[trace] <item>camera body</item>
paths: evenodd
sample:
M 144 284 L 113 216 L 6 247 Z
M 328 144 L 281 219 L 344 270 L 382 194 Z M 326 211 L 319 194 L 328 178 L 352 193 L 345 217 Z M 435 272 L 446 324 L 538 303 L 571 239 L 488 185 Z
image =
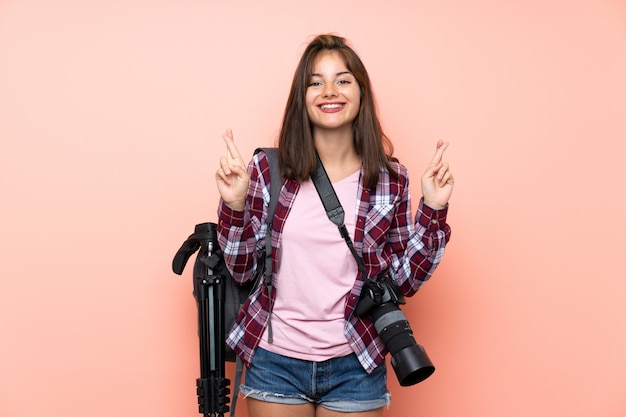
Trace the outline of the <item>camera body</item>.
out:
M 390 277 L 386 276 L 381 280 L 376 281 L 366 280 L 354 313 L 361 317 L 369 316 L 372 320 L 380 338 L 391 355 L 391 363 L 401 386 L 410 386 L 418 383 L 429 377 L 434 372 L 435 368 L 422 346 L 416 343 L 412 330 L 405 315 L 399 307 L 399 304 L 405 304 L 405 298 L 399 291 Z

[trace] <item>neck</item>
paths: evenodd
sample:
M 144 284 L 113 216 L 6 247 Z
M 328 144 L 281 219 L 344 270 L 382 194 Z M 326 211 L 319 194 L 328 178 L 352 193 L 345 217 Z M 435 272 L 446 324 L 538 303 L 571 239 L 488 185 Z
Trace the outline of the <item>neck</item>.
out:
M 361 168 L 361 159 L 357 154 L 354 145 L 352 128 L 348 131 L 342 132 L 332 131 L 334 132 L 314 132 L 315 147 L 327 173 L 332 182 L 340 180 L 348 176 Z
M 327 130 L 317 128 L 319 129 L 314 129 L 313 136 L 316 149 L 323 162 L 327 159 L 331 162 L 333 160 L 342 158 L 354 152 L 353 132 L 352 128 Z

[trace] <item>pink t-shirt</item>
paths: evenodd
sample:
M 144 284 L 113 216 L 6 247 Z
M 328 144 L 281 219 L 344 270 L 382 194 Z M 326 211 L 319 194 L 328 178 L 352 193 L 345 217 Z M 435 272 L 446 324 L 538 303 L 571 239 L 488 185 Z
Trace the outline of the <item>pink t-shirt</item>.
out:
M 319 361 L 346 355 L 352 352 L 344 335 L 346 298 L 353 286 L 357 275 L 357 265 L 338 229 L 328 218 L 319 196 L 311 180 L 301 185 L 285 224 L 281 244 L 281 251 L 276 287 L 276 298 L 272 313 L 271 322 L 273 334 L 273 343 L 268 343 L 266 330 L 260 343 L 261 347 L 272 352 L 291 357 L 314 361 Z M 335 190 L 345 212 L 345 224 L 352 238 L 355 230 L 358 185 L 360 170 L 333 184 Z

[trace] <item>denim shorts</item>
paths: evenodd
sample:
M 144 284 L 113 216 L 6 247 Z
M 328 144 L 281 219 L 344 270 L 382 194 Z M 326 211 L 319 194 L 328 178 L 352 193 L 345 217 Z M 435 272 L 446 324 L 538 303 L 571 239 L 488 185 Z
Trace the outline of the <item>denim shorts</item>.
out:
M 333 411 L 344 412 L 362 412 L 377 409 L 389 404 L 390 396 L 386 386 L 386 368 L 384 362 L 369 375 L 363 368 L 354 353 L 346 356 L 331 359 L 321 362 L 314 362 L 292 358 L 270 352 L 261 348 L 257 348 L 253 357 L 252 366 L 246 370 L 244 383 L 239 387 L 243 396 L 263 401 L 285 404 L 300 404 L 313 403 Z

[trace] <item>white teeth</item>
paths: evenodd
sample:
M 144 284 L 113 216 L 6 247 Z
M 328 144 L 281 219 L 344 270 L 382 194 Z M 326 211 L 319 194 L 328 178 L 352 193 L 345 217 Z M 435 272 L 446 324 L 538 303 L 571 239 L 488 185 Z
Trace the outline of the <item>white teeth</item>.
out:
M 341 104 L 325 104 L 320 107 L 323 109 L 341 108 Z

